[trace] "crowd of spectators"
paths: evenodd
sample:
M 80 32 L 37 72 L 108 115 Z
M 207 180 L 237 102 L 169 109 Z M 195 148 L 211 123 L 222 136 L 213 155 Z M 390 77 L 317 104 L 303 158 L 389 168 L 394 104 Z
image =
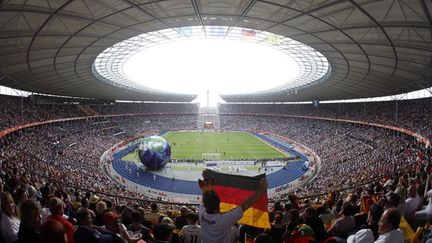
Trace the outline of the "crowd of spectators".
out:
M 68 117 L 85 116 L 76 106 L 72 105 L 36 105 L 32 103 L 29 99 L 25 97 L 9 96 L 0 95 L 0 130 L 14 126 L 20 124 L 26 124 L 31 122 Z
M 92 188 L 92 190 L 124 196 L 137 196 L 131 192 L 120 186 L 104 174 L 99 161 L 102 154 L 112 146 L 130 136 L 124 134 L 134 134 L 153 135 L 164 129 L 170 128 L 174 130 L 181 129 L 191 129 L 195 125 L 196 117 L 192 115 L 168 115 L 166 116 L 156 116 L 120 118 L 115 118 L 108 120 L 88 120 L 48 125 L 27 129 L 19 133 L 2 139 L 1 151 L 4 169 L 15 170 L 30 176 L 35 176 L 35 182 L 39 182 L 43 178 L 49 178 L 54 181 L 63 183 L 79 188 Z M 119 131 L 128 131 L 117 136 L 113 136 Z
M 10 96 L 0 95 L 0 130 L 17 125 L 26 124 L 32 122 L 63 118 L 87 116 L 79 107 L 81 105 L 76 105 L 73 103 L 54 103 L 56 99 L 47 97 L 46 104 L 36 104 L 28 97 Z M 117 103 L 113 103 L 88 105 L 93 110 L 95 114 L 124 114 L 128 113 L 132 114 L 145 113 L 182 113 L 197 114 L 198 110 L 197 104 L 185 103 Z
M 90 105 L 91 108 L 100 114 L 116 114 L 139 113 L 194 113 L 194 114 L 198 113 L 198 103 L 113 103 L 115 104 L 103 105 Z
M 149 203 L 153 193 L 143 194 L 133 192 L 116 183 L 105 175 L 101 169 L 99 158 L 104 151 L 133 134 L 150 134 L 167 129 L 195 129 L 197 115 L 177 115 L 147 116 L 143 115 L 134 117 L 98 118 L 33 127 L 17 132 L 1 139 L 0 148 L 1 161 L 0 174 L 1 207 L 2 211 L 0 232 L 4 242 L 115 242 L 179 242 L 183 239 L 191 239 L 184 227 L 189 224 L 194 236 L 201 233 L 195 206 L 183 207 L 177 203 L 166 206 L 161 203 Z M 282 193 L 273 205 L 269 205 L 271 228 L 264 230 L 236 224 L 232 229 L 232 242 L 243 241 L 245 237 L 255 238 L 255 242 L 295 242 L 298 238 L 314 239 L 320 241 L 330 238 L 336 241 L 368 238 L 370 242 L 401 242 L 418 238 L 415 229 L 432 220 L 432 201 L 431 178 L 432 170 L 431 151 L 407 135 L 380 128 L 336 122 L 298 118 L 267 116 L 230 115 L 222 114 L 220 118 L 222 129 L 261 131 L 282 135 L 305 145 L 317 153 L 321 160 L 320 172 L 313 181 L 294 190 Z M 70 106 L 55 114 L 44 106 L 35 108 L 38 113 L 34 115 L 29 104 L 27 113 L 22 111 L 18 98 L 7 103 L 11 108 L 1 105 L 3 127 L 44 119 L 82 115 L 76 107 Z M 413 101 L 412 114 L 408 115 L 403 103 L 399 107 L 397 121 L 393 123 L 384 109 L 380 114 L 364 116 L 371 121 L 399 125 L 427 135 L 431 130 L 429 112 L 414 103 L 422 101 Z M 231 110 L 224 113 L 273 113 L 273 110 L 261 111 L 257 108 L 248 108 L 242 111 Z M 356 115 L 349 117 L 348 108 L 345 115 L 333 116 L 339 118 L 356 119 Z M 120 196 L 131 196 L 142 200 L 125 199 Z M 380 109 L 371 106 L 367 112 Z M 414 113 L 424 111 L 422 117 Z M 277 113 L 284 113 L 280 107 Z
M 296 192 L 303 196 L 318 194 L 329 190 L 331 191 L 353 186 L 372 181 L 401 170 L 415 163 L 418 153 L 422 152 L 420 145 L 410 137 L 385 129 L 380 129 L 368 126 L 301 118 L 296 118 L 237 115 L 221 115 L 221 127 L 225 129 L 255 131 L 259 132 L 263 131 L 284 136 L 295 141 L 299 141 L 317 153 L 321 160 L 321 166 L 320 171 L 314 180 L 306 186 L 295 188 Z
M 295 115 L 333 118 L 353 120 L 357 120 L 382 124 L 393 125 L 400 127 L 409 129 L 422 135 L 432 139 L 432 107 L 432 98 L 424 98 L 423 99 L 375 102 L 351 103 L 327 103 L 319 104 L 316 108 L 312 103 L 308 104 L 221 104 L 219 108 L 219 113 L 247 113 L 270 114 L 276 114 Z

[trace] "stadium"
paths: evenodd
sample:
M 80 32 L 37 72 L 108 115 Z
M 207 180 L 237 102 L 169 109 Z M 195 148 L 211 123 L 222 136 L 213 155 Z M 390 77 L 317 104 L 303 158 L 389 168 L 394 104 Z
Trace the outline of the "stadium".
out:
M 432 157 L 432 2 L 424 0 L 328 0 L 211 0 L 102 1 L 98 0 L 32 1 L 2 0 L 0 4 L 0 183 L 1 197 L 0 242 L 332 242 L 428 242 L 432 217 L 431 163 Z M 204 40 L 211 46 L 206 49 L 199 42 Z

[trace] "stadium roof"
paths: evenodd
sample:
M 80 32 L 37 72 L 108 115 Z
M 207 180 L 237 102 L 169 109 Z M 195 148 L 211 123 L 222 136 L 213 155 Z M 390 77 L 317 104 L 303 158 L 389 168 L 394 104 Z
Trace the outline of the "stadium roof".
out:
M 432 86 L 432 22 L 431 18 L 432 2 L 425 0 L 219 0 L 158 0 L 154 1 L 122 0 L 78 0 L 60 1 L 38 0 L 2 0 L 0 6 L 0 84 L 11 87 L 34 92 L 79 97 L 88 97 L 105 99 L 171 101 L 192 101 L 194 96 L 140 90 L 129 87 L 100 81 L 93 73 L 92 66 L 97 55 L 118 42 L 141 34 L 159 30 L 189 26 L 223 26 L 245 28 L 282 35 L 306 44 L 323 54 L 331 64 L 331 73 L 326 81 L 320 82 L 315 85 L 257 94 L 222 96 L 227 101 L 237 102 L 246 101 L 287 101 L 328 100 L 382 96 L 407 92 Z

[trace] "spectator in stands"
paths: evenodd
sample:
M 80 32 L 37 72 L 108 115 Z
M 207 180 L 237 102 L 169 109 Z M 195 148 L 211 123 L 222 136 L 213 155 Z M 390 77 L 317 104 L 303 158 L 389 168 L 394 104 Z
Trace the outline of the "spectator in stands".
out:
M 74 237 L 75 243 L 89 243 L 96 242 L 100 241 L 101 237 L 101 233 L 92 227 L 92 214 L 90 210 L 86 208 L 79 208 L 76 213 L 76 219 L 78 223 L 78 226 L 73 236 Z
M 399 197 L 400 201 L 398 207 L 398 208 L 400 212 L 404 212 L 405 208 L 405 202 L 407 198 L 407 193 L 408 175 L 406 174 L 402 176 L 399 176 L 398 181 L 398 183 L 396 187 L 395 192 Z
M 186 225 L 188 224 L 187 220 L 187 216 L 189 212 L 188 208 L 184 206 L 183 205 L 180 209 L 180 211 L 181 215 L 176 218 L 175 221 L 176 228 L 180 230 L 181 229 Z
M 170 243 L 172 239 L 173 235 L 173 230 L 177 227 L 173 224 L 159 223 L 156 223 L 155 226 L 155 234 L 154 232 L 155 240 L 151 243 Z
M 284 206 L 283 215 L 283 220 L 284 224 L 287 224 L 288 222 L 288 212 L 292 209 L 292 205 L 290 203 L 286 203 Z
M 431 170 L 431 152 L 421 147 L 410 137 L 387 130 L 358 125 L 301 119 L 259 116 L 225 116 L 221 115 L 222 128 L 229 128 L 253 131 L 268 131 L 300 141 L 320 155 L 322 166 L 320 172 L 314 180 L 305 185 L 293 187 L 277 196 L 286 199 L 291 191 L 296 191 L 297 195 L 310 195 L 342 189 L 339 197 L 343 203 L 349 191 L 343 189 L 381 178 L 394 178 L 394 182 L 398 182 L 398 176 L 391 175 L 392 171 L 409 172 L 421 193 L 420 200 L 428 191 L 429 185 L 428 174 Z M 121 141 L 124 137 L 114 137 L 100 131 L 103 126 L 91 124 L 96 120 L 69 123 L 62 123 L 26 129 L 0 140 L 0 152 L 2 163 L 1 175 L 6 183 L 5 188 L 11 191 L 21 188 L 26 188 L 32 183 L 39 194 L 41 185 L 49 178 L 51 183 L 42 189 L 46 201 L 54 191 L 68 192 L 67 187 L 92 188 L 92 190 L 123 196 L 131 196 L 143 198 L 160 196 L 152 192 L 142 195 L 119 186 L 113 181 L 107 178 L 100 169 L 100 155 L 111 146 Z M 370 108 L 367 115 L 362 115 L 361 119 L 383 123 L 398 124 L 404 127 L 414 129 L 432 138 L 430 103 L 429 99 L 426 107 L 423 102 L 413 106 L 405 106 L 405 115 L 395 122 L 386 109 Z M 177 116 L 149 117 L 150 124 L 142 127 L 142 117 L 130 118 L 112 118 L 105 120 L 114 125 L 121 131 L 128 130 L 132 133 L 144 129 L 152 131 L 170 127 L 195 126 L 194 117 Z M 27 115 L 38 114 L 32 120 L 58 116 L 65 117 L 65 113 L 50 114 L 50 109 L 28 106 Z M 355 110 L 338 113 L 327 112 L 323 109 L 305 111 L 299 108 L 299 112 L 310 113 L 316 112 L 325 117 L 338 116 L 349 118 L 359 117 Z M 10 112 L 12 118 L 0 119 L 0 126 L 31 121 L 31 117 L 18 118 L 13 115 L 21 112 Z M 274 108 L 256 105 L 249 111 L 265 113 Z M 115 203 L 118 208 L 127 206 L 127 200 L 116 198 Z M 418 214 L 432 218 L 429 210 L 420 210 Z M 107 105 L 103 112 L 120 112 L 121 109 L 115 111 Z M 297 214 L 302 213 L 302 208 L 295 203 Z M 167 209 L 160 205 L 159 213 L 166 213 Z M 0 107 L 4 107 L 9 102 L 0 102 Z M 291 112 L 286 109 L 280 109 L 276 112 Z M 329 209 L 335 208 L 333 204 L 329 203 Z M 378 102 L 377 107 L 386 107 Z M 399 197 L 404 195 L 402 187 Z M 391 197 L 387 203 L 393 205 Z M 72 147 L 65 149 L 69 145 L 76 142 Z M 89 192 L 86 200 L 90 199 L 91 194 Z M 60 157 L 59 150 L 65 153 Z M 300 200 L 300 205 L 304 205 L 304 201 Z M 373 225 L 377 221 L 375 215 Z M 28 168 L 34 169 L 29 173 Z M 4 187 L 0 182 L 0 189 Z M 394 191 L 398 193 L 397 186 Z M 355 106 L 345 105 L 350 108 Z M 133 110 L 126 106 L 127 110 Z M 63 192 L 61 197 L 65 198 Z
M 353 206 L 349 203 L 345 203 L 342 210 L 339 215 L 339 217 L 332 225 L 328 231 L 328 233 L 334 236 L 338 237 L 345 240 L 354 229 L 355 227 L 355 221 L 353 217 L 354 211 L 354 210 Z
M 89 200 L 85 197 L 81 198 L 81 199 L 80 203 L 81 207 L 89 208 Z
M 28 198 L 27 194 L 27 190 L 24 188 L 21 187 L 19 188 L 15 191 L 15 199 L 14 199 L 18 208 L 19 210 L 20 208 L 20 203 L 27 200 Z
M 347 239 L 347 243 L 370 243 L 374 242 L 374 236 L 371 230 L 369 229 L 361 229 L 354 234 L 349 236 Z
M 263 229 L 247 225 L 240 225 L 238 229 L 238 241 L 241 242 L 247 242 L 250 240 L 255 238 L 261 234 L 264 233 Z
M 430 191 L 431 177 L 432 176 L 428 175 L 427 176 L 425 187 L 424 194 L 428 199 L 429 201 L 427 206 L 423 209 L 414 213 L 414 220 L 417 221 L 421 221 L 425 222 L 426 221 L 430 221 L 432 218 L 432 188 Z
M 203 192 L 202 203 L 199 210 L 200 220 L 202 232 L 202 241 L 208 243 L 229 243 L 231 238 L 230 231 L 231 227 L 243 216 L 243 212 L 250 208 L 257 199 L 266 191 L 268 186 L 265 178 L 260 180 L 259 189 L 237 207 L 230 211 L 225 213 L 220 213 L 220 200 L 216 192 L 212 190 Z M 203 173 L 204 183 L 210 183 L 210 179 L 205 170 Z
M 89 199 L 89 209 L 93 211 L 96 211 L 96 204 L 100 201 L 100 197 L 99 196 L 95 194 L 91 194 L 90 198 Z
M 172 231 L 170 243 L 180 243 L 180 239 L 179 235 L 177 231 L 174 231 L 173 233 Z M 174 227 L 175 230 L 175 224 L 174 224 L 172 219 L 167 216 L 165 217 L 163 217 L 161 221 L 162 224 L 166 224 L 170 226 L 170 227 Z M 168 209 L 167 211 L 169 211 Z
M 142 234 L 138 233 L 130 236 L 126 230 L 126 227 L 121 223 L 119 217 L 116 213 L 111 211 L 108 211 L 104 214 L 103 219 L 104 225 L 104 229 L 102 233 L 102 238 L 112 240 L 108 242 L 113 242 L 115 243 L 119 241 L 120 242 L 134 243 L 138 241 L 142 238 Z M 121 241 L 118 240 L 120 239 Z
M 136 211 L 132 213 L 131 217 L 131 221 L 132 221 L 127 228 L 130 231 L 135 232 L 139 232 L 143 235 L 143 239 L 147 241 L 150 240 L 154 240 L 154 237 L 151 231 L 148 227 L 143 226 L 141 223 L 142 219 L 140 216 L 139 212 Z
M 159 213 L 158 205 L 156 203 L 152 203 L 151 206 L 151 212 L 145 214 L 145 219 L 153 224 L 159 222 L 159 219 L 164 216 L 163 214 Z
M 74 220 L 75 218 L 75 211 L 73 208 L 72 203 L 69 196 L 66 192 L 62 190 L 58 190 L 58 197 L 62 199 L 64 204 L 64 213 L 69 219 Z
M 396 208 L 399 212 L 402 215 L 400 208 L 396 207 L 399 205 L 399 195 L 395 193 L 391 192 L 386 195 L 386 200 L 385 209 Z M 400 223 L 399 227 L 406 237 L 410 237 L 408 236 L 411 235 L 412 229 L 404 217 L 404 216 L 400 216 Z
M 287 238 L 291 237 L 292 234 L 297 227 L 302 224 L 302 217 L 301 219 L 299 210 L 295 209 L 291 209 L 288 213 L 288 220 L 286 236 Z
M 132 222 L 132 215 L 135 211 L 132 207 L 128 206 L 125 206 L 121 212 L 119 216 L 120 220 L 121 223 L 126 226 L 130 225 Z
M 322 206 L 318 207 L 316 210 L 316 215 L 323 221 L 324 225 L 329 226 L 331 225 L 331 221 L 336 218 L 337 215 L 332 213 L 331 209 L 328 203 L 328 202 L 325 201 Z
M 76 210 L 82 206 L 81 203 L 81 197 L 78 191 L 75 191 L 74 196 L 72 203 L 73 209 Z
M 285 224 L 283 224 L 283 213 L 279 211 L 275 212 L 274 213 L 274 219 L 272 223 L 271 222 L 271 227 L 269 231 L 268 232 L 269 235 L 273 238 L 274 242 L 281 243 L 283 243 L 282 242 L 287 230 L 287 228 Z
M 106 202 L 102 201 L 100 201 L 96 204 L 95 211 L 95 216 L 94 225 L 101 226 L 103 226 L 102 218 L 107 209 L 107 207 Z
M 390 208 L 385 211 L 382 216 L 379 222 L 379 232 L 380 236 L 379 237 L 375 242 L 376 243 L 403 243 L 404 241 L 404 237 L 403 233 L 399 228 L 400 221 L 401 217 L 401 215 L 397 209 L 395 208 Z
M 101 233 L 102 233 L 102 237 L 108 241 L 106 242 L 119 243 L 124 243 L 123 239 L 122 239 L 121 235 L 125 233 L 120 223 L 118 215 L 115 212 L 109 211 L 103 215 L 104 229 Z
M 144 208 L 143 207 L 139 207 L 137 210 L 138 214 L 139 212 L 140 218 L 140 223 L 144 226 L 150 229 L 154 228 L 153 227 L 153 224 L 149 221 L 145 219 L 145 217 L 146 213 Z
M 372 204 L 369 209 L 367 220 L 367 224 L 360 227 L 360 229 L 369 229 L 372 231 L 374 238 L 374 240 L 377 240 L 379 236 L 378 227 L 379 229 L 379 221 L 384 211 L 384 209 L 381 205 L 377 204 Z
M 394 192 L 396 187 L 393 179 L 388 179 L 383 186 L 385 191 L 385 193 L 387 193 Z
M 19 243 L 42 243 L 40 236 L 41 220 L 42 220 L 41 215 L 41 210 L 39 205 L 33 200 L 29 199 L 30 200 L 23 201 L 20 206 L 21 217 L 21 221 L 18 234 Z
M 387 209 L 394 207 L 397 208 L 400 202 L 400 198 L 399 195 L 393 192 L 388 192 L 385 196 L 385 201 L 384 208 Z M 400 211 L 399 208 L 398 210 Z
M 73 235 L 75 231 L 75 227 L 63 217 L 64 213 L 64 203 L 60 198 L 56 197 L 52 197 L 48 202 L 48 206 L 51 213 L 52 214 L 47 217 L 47 221 L 55 221 L 63 225 L 64 228 L 67 236 L 67 241 L 68 243 L 72 243 L 74 242 Z
M 134 231 L 133 232 L 142 230 L 144 227 L 141 223 L 141 219 L 139 213 L 135 211 L 134 211 L 131 216 L 131 223 L 127 226 L 128 230 Z
M 322 241 L 328 237 L 328 235 L 325 229 L 323 222 L 320 218 L 316 216 L 316 210 L 312 207 L 308 207 L 305 211 L 303 216 L 304 220 L 304 223 L 308 225 L 313 229 L 317 241 Z
M 273 206 L 271 210 L 269 212 L 269 218 L 270 222 L 273 222 L 274 220 L 274 216 L 276 212 L 283 212 L 284 209 L 281 202 L 280 201 L 276 201 Z
M 408 189 L 408 197 L 405 202 L 405 207 L 404 214 L 403 214 L 405 218 L 412 227 L 414 224 L 414 214 L 421 206 L 421 200 L 419 196 L 418 195 L 416 187 L 412 184 Z
M 183 243 L 194 242 L 201 242 L 201 227 L 198 223 L 199 216 L 195 213 L 189 213 L 186 217 L 187 221 L 187 225 L 183 226 L 179 234 L 181 238 L 181 242 Z
M 1 206 L 2 212 L 0 221 L 0 228 L 3 239 L 5 243 L 12 243 L 18 240 L 18 234 L 20 223 L 20 219 L 17 210 L 16 205 L 10 193 L 8 192 L 1 192 Z
M 46 205 L 48 201 L 48 200 L 52 195 L 52 189 L 49 183 L 47 183 L 41 188 L 42 200 L 42 205 Z
M 28 197 L 29 199 L 34 201 L 37 202 L 38 202 L 40 198 L 38 198 L 38 192 L 34 186 L 29 186 L 27 191 L 28 193 Z
M 42 242 L 47 243 L 69 243 L 68 239 L 64 225 L 57 221 L 51 220 L 49 220 L 43 224 L 41 230 L 41 236 Z

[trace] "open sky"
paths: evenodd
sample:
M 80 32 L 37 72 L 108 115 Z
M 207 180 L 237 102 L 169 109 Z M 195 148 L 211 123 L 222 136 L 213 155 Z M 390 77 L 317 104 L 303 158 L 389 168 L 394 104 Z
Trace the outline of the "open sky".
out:
M 175 93 L 200 94 L 196 102 L 200 102 L 202 106 L 206 106 L 206 92 L 210 91 L 210 106 L 215 106 L 220 100 L 219 94 L 232 94 L 256 92 L 277 87 L 295 78 L 299 73 L 299 66 L 289 55 L 270 47 L 249 42 L 220 39 L 204 39 L 202 40 L 183 40 L 154 46 L 143 50 L 130 58 L 124 65 L 124 73 L 134 81 L 151 88 Z

